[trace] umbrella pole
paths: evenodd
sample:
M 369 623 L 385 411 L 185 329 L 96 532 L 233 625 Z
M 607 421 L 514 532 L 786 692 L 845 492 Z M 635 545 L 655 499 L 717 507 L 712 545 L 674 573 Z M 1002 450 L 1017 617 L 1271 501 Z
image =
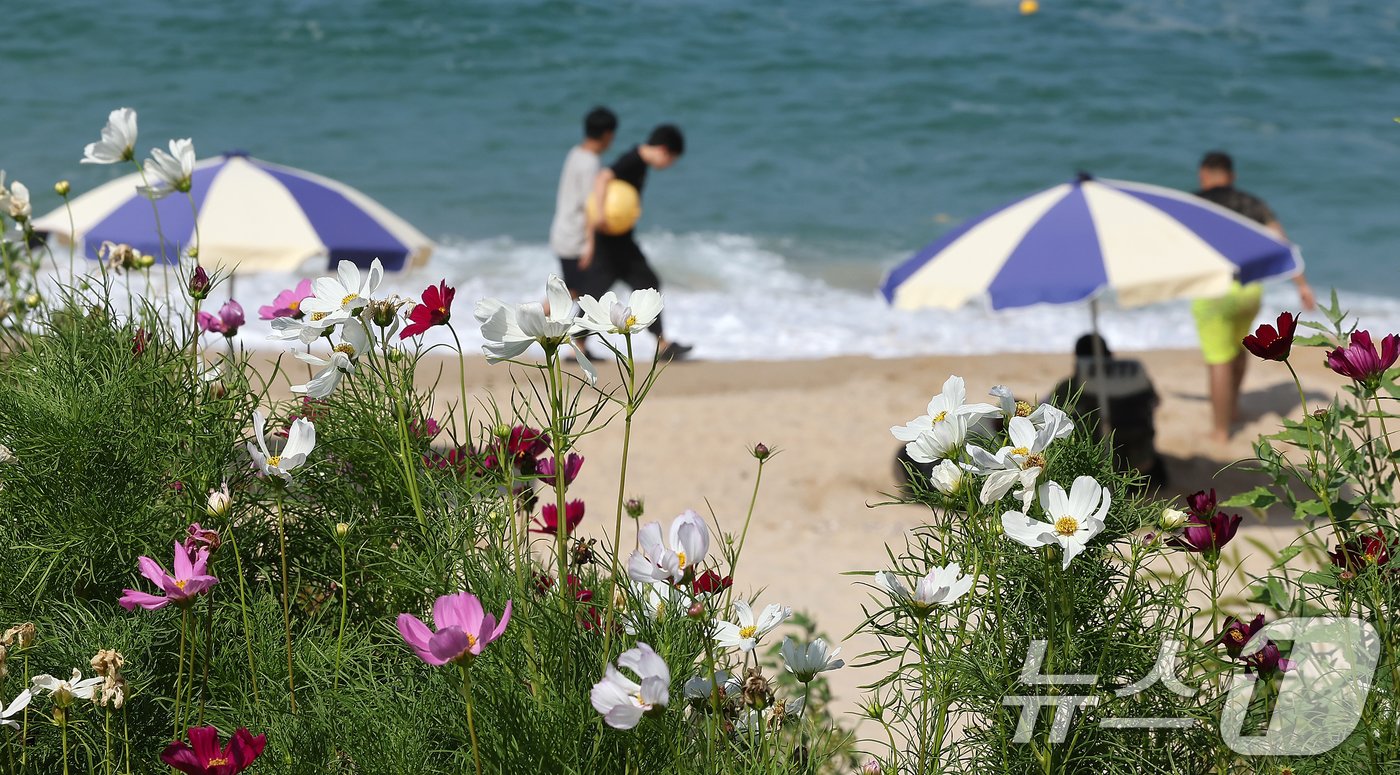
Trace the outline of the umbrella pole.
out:
M 1100 414 L 1100 420 L 1104 433 L 1105 444 L 1111 446 L 1110 438 L 1113 429 L 1109 404 L 1106 374 L 1106 356 L 1099 328 L 1099 317 L 1098 298 L 1093 298 L 1090 303 L 1091 327 L 1094 335 L 1093 350 L 1094 372 L 1094 389 L 1098 402 Z

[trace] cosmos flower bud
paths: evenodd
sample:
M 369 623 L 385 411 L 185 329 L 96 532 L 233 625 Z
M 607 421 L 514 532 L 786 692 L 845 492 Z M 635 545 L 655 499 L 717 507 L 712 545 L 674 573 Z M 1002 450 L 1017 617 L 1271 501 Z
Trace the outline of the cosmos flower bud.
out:
M 335 531 L 338 538 L 345 538 L 350 531 L 350 526 L 348 523 L 340 522 L 335 525 Z
M 201 300 L 207 298 L 210 288 L 210 281 L 206 272 L 202 266 L 197 266 L 189 279 L 188 290 L 192 299 Z
M 154 256 L 150 254 L 142 254 L 137 261 L 138 268 L 146 269 L 152 267 L 155 262 Z
M 69 181 L 65 180 L 59 180 L 54 186 L 54 190 L 57 195 L 61 197 L 67 197 L 71 189 L 71 185 Z
M 699 602 L 695 602 L 687 609 L 687 616 L 693 619 L 700 619 L 704 617 L 705 613 L 705 608 L 703 604 Z
M 1164 509 L 1160 517 L 1159 522 L 1160 527 L 1164 530 L 1173 530 L 1182 526 L 1187 521 L 1188 515 L 1184 512 L 1170 507 Z
M 227 518 L 232 502 L 227 483 L 224 483 L 220 490 L 210 490 L 206 505 L 206 515 L 215 518 Z
M 742 685 L 742 693 L 745 703 L 750 707 L 756 710 L 761 710 L 767 707 L 772 701 L 774 695 L 770 684 L 763 676 L 759 668 L 754 667 L 749 669 Z
M 634 519 L 638 519 L 643 516 L 644 510 L 643 501 L 638 498 L 630 498 L 624 503 L 624 508 L 629 517 Z
M 751 454 L 757 459 L 761 461 L 766 460 L 770 455 L 770 450 L 764 443 L 757 443 L 752 449 Z

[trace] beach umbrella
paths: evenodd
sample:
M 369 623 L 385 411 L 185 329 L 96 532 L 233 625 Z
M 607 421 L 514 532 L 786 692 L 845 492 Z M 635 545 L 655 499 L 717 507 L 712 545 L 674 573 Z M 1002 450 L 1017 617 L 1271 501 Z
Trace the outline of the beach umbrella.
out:
M 209 267 L 246 272 L 295 270 L 312 257 L 325 256 L 330 267 L 345 259 L 366 267 L 377 257 L 390 272 L 423 264 L 434 246 L 424 234 L 361 192 L 345 184 L 309 172 L 260 160 L 239 151 L 195 163 L 190 194 L 173 193 L 153 203 L 135 189 L 143 182 L 137 172 L 117 178 L 71 201 L 72 225 L 67 207 L 58 209 L 35 221 L 34 228 L 65 244 L 78 243 L 87 257 L 96 261 L 102 242 L 125 243 L 159 260 L 176 261 L 182 250 L 199 240 L 201 263 Z
M 1094 332 L 1098 331 L 1098 298 L 1111 293 L 1120 305 L 1133 306 L 1182 298 L 1225 295 L 1234 280 L 1249 282 L 1297 274 L 1303 267 L 1297 248 L 1255 222 L 1204 199 L 1177 190 L 1140 183 L 1094 178 L 1082 172 L 1075 180 L 1033 194 L 965 222 L 893 269 L 884 280 L 882 294 L 894 307 L 904 309 L 928 307 L 955 308 L 983 299 L 995 310 L 1090 301 Z M 1104 355 L 1095 353 L 1100 410 L 1107 412 L 1106 391 L 1102 382 Z

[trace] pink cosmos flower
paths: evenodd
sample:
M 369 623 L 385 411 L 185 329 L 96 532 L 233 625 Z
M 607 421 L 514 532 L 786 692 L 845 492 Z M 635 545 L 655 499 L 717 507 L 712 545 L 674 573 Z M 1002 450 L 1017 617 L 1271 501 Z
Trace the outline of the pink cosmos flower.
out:
M 264 305 L 259 308 L 259 318 L 265 320 L 271 320 L 281 317 L 290 317 L 294 319 L 301 319 L 304 314 L 300 309 L 301 302 L 313 294 L 311 279 L 302 279 L 295 288 L 282 290 L 274 299 L 270 305 Z
M 218 730 L 212 726 L 188 728 L 189 745 L 177 740 L 170 743 L 159 757 L 164 763 L 188 775 L 234 775 L 248 768 L 264 750 L 266 743 L 266 735 L 253 736 L 247 729 L 241 727 L 235 731 L 227 746 L 220 747 Z
M 511 616 L 512 603 L 508 600 L 498 623 L 492 614 L 485 614 L 478 597 L 466 592 L 438 597 L 433 608 L 433 620 L 438 629 L 435 633 L 419 619 L 407 613 L 397 616 L 397 627 L 404 640 L 423 661 L 436 667 L 452 662 L 467 662 L 482 652 L 487 645 L 501 637 Z
M 1361 383 L 1369 389 L 1375 389 L 1386 371 L 1392 367 L 1400 356 L 1400 336 L 1392 334 L 1383 337 L 1379 352 L 1375 346 L 1368 331 L 1356 331 L 1351 334 L 1349 346 L 1332 350 L 1326 357 L 1326 365 L 1335 372 Z
M 197 323 L 202 331 L 210 333 L 217 333 L 230 338 L 237 334 L 238 329 L 246 322 L 243 308 L 237 301 L 230 299 L 221 307 L 217 316 L 201 310 L 197 316 Z
M 147 610 L 157 610 L 169 604 L 188 605 L 194 597 L 206 591 L 219 581 L 206 573 L 209 551 L 201 548 L 192 560 L 190 551 L 177 541 L 174 545 L 173 575 L 166 572 L 160 564 L 147 556 L 138 557 L 138 566 L 141 574 L 161 589 L 164 595 L 154 595 L 127 588 L 118 603 L 129 611 L 133 611 L 138 606 Z
M 543 478 L 546 483 L 553 487 L 556 480 L 556 461 L 554 457 L 540 459 L 536 461 L 536 473 Z M 575 453 L 569 453 L 566 458 L 564 466 L 564 479 L 566 484 L 572 484 L 579 472 L 584 461 L 583 457 Z

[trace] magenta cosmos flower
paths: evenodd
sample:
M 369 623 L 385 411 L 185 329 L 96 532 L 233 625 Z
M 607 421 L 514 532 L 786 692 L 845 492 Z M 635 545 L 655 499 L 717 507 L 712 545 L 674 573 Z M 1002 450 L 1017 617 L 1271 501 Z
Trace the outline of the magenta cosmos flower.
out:
M 540 515 L 532 524 L 528 532 L 553 536 L 557 535 L 559 524 L 556 504 L 547 504 L 542 506 Z M 585 502 L 576 499 L 567 503 L 565 510 L 565 534 L 571 536 L 584 517 L 585 511 Z
M 1349 346 L 1334 349 L 1326 356 L 1326 365 L 1335 372 L 1361 383 L 1369 389 L 1375 389 L 1386 371 L 1394 365 L 1400 355 L 1400 336 L 1391 334 L 1384 337 L 1378 352 L 1368 331 L 1356 331 L 1351 334 Z
M 188 728 L 189 745 L 177 740 L 170 743 L 160 755 L 162 762 L 188 775 L 234 775 L 248 768 L 264 750 L 266 743 L 266 735 L 253 736 L 246 728 L 238 728 L 226 746 L 221 747 L 217 729 L 212 726 Z
M 1242 520 L 1241 516 L 1218 512 L 1208 518 L 1193 513 L 1177 535 L 1166 540 L 1169 545 L 1189 551 L 1215 555 L 1234 537 Z
M 432 327 L 447 324 L 450 320 L 452 303 L 455 296 L 455 289 L 447 286 L 444 279 L 439 284 L 426 288 L 421 297 L 422 301 L 411 310 L 409 316 L 410 323 L 400 333 L 401 340 L 424 333 Z
M 485 613 L 478 598 L 466 591 L 437 598 L 433 608 L 433 619 L 438 631 L 432 631 L 418 618 L 406 613 L 398 615 L 397 626 L 402 637 L 422 660 L 432 665 L 439 666 L 452 662 L 466 662 L 481 653 L 487 645 L 501 637 L 511 616 L 512 603 L 508 600 L 498 623 L 492 614 Z
M 555 457 L 543 458 L 536 461 L 536 474 L 543 478 L 546 484 L 554 486 L 557 474 Z M 572 484 L 581 469 L 584 458 L 576 453 L 569 453 L 565 459 L 564 470 L 564 480 L 566 484 Z
M 200 548 L 192 560 L 190 552 L 178 540 L 174 545 L 173 575 L 168 573 L 157 561 L 145 556 L 138 557 L 138 564 L 141 574 L 157 586 L 165 594 L 155 595 L 132 589 L 126 588 L 118 604 L 132 612 L 138 606 L 147 610 L 156 610 L 170 604 L 187 605 L 198 595 L 206 591 L 218 582 L 217 578 L 206 573 L 209 551 Z
M 270 305 L 264 305 L 259 308 L 259 317 L 264 320 L 271 320 L 282 317 L 289 317 L 300 320 L 303 316 L 300 306 L 302 301 L 312 295 L 312 281 L 308 279 L 302 279 L 295 288 L 282 290 L 274 299 Z
M 220 334 L 226 337 L 233 337 L 246 322 L 243 307 L 236 301 L 231 299 L 222 305 L 217 316 L 201 310 L 197 316 L 197 324 L 203 332 Z

